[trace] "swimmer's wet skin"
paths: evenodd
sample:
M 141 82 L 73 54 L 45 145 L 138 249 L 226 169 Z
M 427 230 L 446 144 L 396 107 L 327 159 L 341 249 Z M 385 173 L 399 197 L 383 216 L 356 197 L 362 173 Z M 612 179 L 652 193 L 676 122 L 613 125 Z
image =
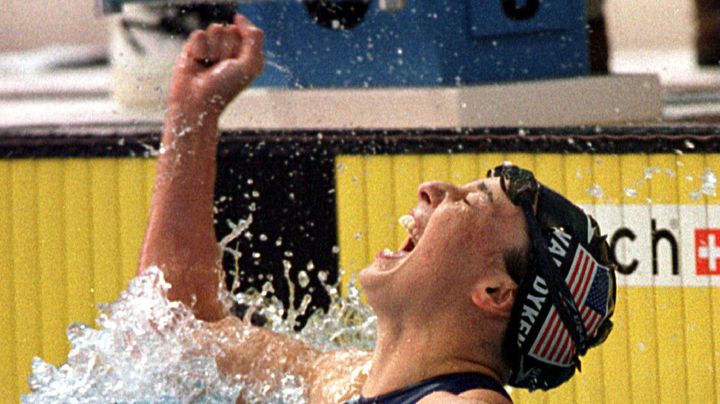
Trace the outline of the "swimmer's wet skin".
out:
M 399 251 L 383 250 L 359 276 L 368 301 L 377 315 L 378 331 L 375 352 L 341 351 L 322 353 L 305 343 L 240 321 L 222 304 L 221 262 L 213 225 L 213 187 L 215 182 L 218 120 L 226 105 L 260 74 L 263 64 L 263 32 L 241 15 L 230 26 L 211 25 L 207 30 L 193 33 L 175 62 L 156 181 L 139 273 L 152 264 L 159 266 L 172 286 L 168 296 L 192 307 L 196 317 L 213 323 L 223 351 L 216 359 L 221 371 L 237 380 L 278 388 L 281 376 L 289 373 L 303 379 L 306 398 L 311 403 L 340 402 L 402 402 L 441 403 L 464 402 L 506 403 L 511 401 L 501 384 L 531 389 L 550 389 L 570 379 L 587 349 L 602 342 L 610 331 L 615 292 L 614 272 L 607 255 L 607 246 L 594 220 L 570 202 L 534 180 L 532 174 L 516 167 L 500 166 L 486 178 L 460 186 L 436 181 L 420 185 L 417 207 L 399 220 L 408 231 L 408 238 Z

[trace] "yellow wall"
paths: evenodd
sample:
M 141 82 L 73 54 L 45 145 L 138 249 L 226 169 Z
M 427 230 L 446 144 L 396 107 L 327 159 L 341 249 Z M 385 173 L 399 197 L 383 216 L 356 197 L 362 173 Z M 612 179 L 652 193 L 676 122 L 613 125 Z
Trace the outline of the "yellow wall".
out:
M 637 233 L 636 241 L 622 240 L 616 249 L 619 261 L 626 264 L 636 259 L 641 263 L 632 275 L 619 275 L 619 297 L 614 318 L 615 330 L 601 348 L 593 350 L 585 357 L 582 372 L 570 382 L 550 393 L 515 391 L 511 394 L 517 402 L 645 403 L 654 402 L 687 402 L 696 403 L 719 402 L 720 372 L 715 371 L 720 362 L 720 304 L 720 271 L 712 276 L 696 274 L 694 229 L 720 228 L 720 198 L 698 195 L 706 169 L 720 174 L 720 155 L 703 155 L 472 154 L 447 155 L 338 156 L 336 167 L 340 252 L 340 266 L 345 270 L 344 281 L 373 260 L 376 253 L 386 247 L 397 248 L 407 234 L 395 221 L 417 204 L 417 185 L 422 181 L 441 180 L 461 183 L 485 176 L 486 170 L 506 160 L 534 170 L 540 181 L 564 194 L 594 215 L 605 232 L 612 234 L 618 227 L 625 226 Z M 657 247 L 658 275 L 652 275 L 651 219 L 655 219 L 657 228 L 669 230 L 678 241 L 680 274 L 672 275 L 670 245 L 663 241 Z
M 154 159 L 46 159 L 0 160 L 0 261 L 0 403 L 17 402 L 20 394 L 27 392 L 27 379 L 33 357 L 38 356 L 56 365 L 64 362 L 69 346 L 64 332 L 71 321 L 93 324 L 97 313 L 96 304 L 116 300 L 127 281 L 134 275 L 146 222 L 154 170 Z

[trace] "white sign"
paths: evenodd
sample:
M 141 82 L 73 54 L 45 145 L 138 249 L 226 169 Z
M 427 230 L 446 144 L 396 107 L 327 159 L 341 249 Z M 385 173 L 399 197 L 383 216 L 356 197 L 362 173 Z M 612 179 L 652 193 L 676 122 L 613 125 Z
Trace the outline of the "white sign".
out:
M 638 286 L 686 286 L 691 287 L 720 286 L 720 205 L 685 205 L 651 204 L 646 205 L 583 205 L 584 209 L 594 216 L 600 225 L 603 234 L 607 234 L 611 250 L 611 257 L 618 266 L 617 277 L 619 285 Z

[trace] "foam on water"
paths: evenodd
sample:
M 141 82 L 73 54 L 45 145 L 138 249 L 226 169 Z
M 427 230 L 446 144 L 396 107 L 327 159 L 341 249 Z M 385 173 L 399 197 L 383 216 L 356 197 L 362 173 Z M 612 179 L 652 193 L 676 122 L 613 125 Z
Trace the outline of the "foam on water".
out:
M 66 330 L 71 347 L 66 363 L 56 367 L 36 357 L 32 365 L 33 373 L 28 382 L 32 392 L 22 397 L 22 403 L 101 403 L 110 402 L 151 403 L 233 403 L 241 393 L 246 402 L 267 403 L 305 403 L 303 379 L 296 375 L 288 374 L 279 376 L 279 388 L 245 382 L 240 377 L 232 380 L 220 372 L 214 358 L 222 353 L 219 343 L 220 335 L 206 322 L 198 320 L 186 305 L 166 299 L 169 286 L 158 267 L 150 267 L 143 274 L 133 279 L 117 301 L 101 306 L 96 328 L 76 322 Z M 315 311 L 300 334 L 294 331 L 298 316 L 302 315 L 310 303 L 310 296 L 305 296 L 300 307 L 287 309 L 272 294 L 272 285 L 268 283 L 259 291 L 254 290 L 232 296 L 236 301 L 249 307 L 248 314 L 259 313 L 268 320 L 266 327 L 285 335 L 303 339 L 321 351 L 344 348 L 372 349 L 375 336 L 375 318 L 369 308 L 362 302 L 357 288 L 352 284 L 345 296 L 340 296 L 335 286 L 325 286 L 334 300 L 328 312 Z M 235 237 L 250 224 L 250 220 L 240 222 L 233 232 Z M 227 250 L 227 237 L 220 245 Z
M 234 402 L 242 386 L 233 385 L 219 373 L 214 357 L 221 352 L 216 344 L 200 341 L 212 341 L 211 332 L 206 323 L 196 319 L 189 308 L 178 302 L 172 302 L 167 299 L 167 291 L 170 286 L 164 279 L 161 271 L 155 267 L 130 282 L 128 287 L 117 301 L 100 307 L 101 312 L 97 320 L 98 329 L 77 323 L 71 325 L 67 332 L 71 347 L 66 363 L 57 368 L 37 358 L 33 361 L 33 373 L 29 380 L 32 392 L 22 398 L 23 403 L 72 402 L 94 403 L 107 402 L 160 402 L 169 403 L 192 402 L 211 403 Z

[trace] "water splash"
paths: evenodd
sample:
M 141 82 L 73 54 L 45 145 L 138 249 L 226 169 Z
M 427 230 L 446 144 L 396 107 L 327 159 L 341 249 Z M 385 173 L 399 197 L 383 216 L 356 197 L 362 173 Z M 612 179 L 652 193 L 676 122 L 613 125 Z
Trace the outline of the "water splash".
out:
M 305 295 L 298 308 L 291 307 L 285 308 L 280 300 L 273 294 L 274 290 L 270 282 L 265 283 L 260 291 L 254 290 L 237 294 L 234 299 L 239 304 L 249 308 L 245 318 L 257 313 L 267 320 L 265 327 L 287 336 L 298 336 L 315 348 L 323 352 L 338 349 L 349 349 L 372 350 L 375 344 L 376 318 L 371 309 L 362 301 L 361 294 L 354 276 L 350 281 L 345 295 L 341 295 L 337 287 L 325 284 L 326 277 L 321 270 L 319 277 L 332 302 L 327 311 L 317 310 L 309 317 L 304 328 L 298 334 L 294 328 L 300 317 L 304 315 L 311 301 L 309 295 Z M 290 295 L 294 297 L 295 287 L 292 283 L 288 283 Z
M 96 328 L 81 324 L 71 324 L 67 332 L 71 347 L 66 363 L 58 367 L 35 358 L 32 365 L 33 373 L 29 380 L 31 392 L 21 398 L 23 403 L 67 402 L 100 403 L 111 402 L 182 403 L 233 403 L 240 394 L 248 403 L 307 403 L 302 377 L 292 374 L 278 375 L 277 386 L 273 388 L 237 378 L 231 380 L 219 370 L 215 358 L 222 354 L 221 337 L 208 323 L 198 320 L 186 305 L 166 299 L 169 286 L 158 267 L 151 267 L 130 282 L 117 301 L 101 306 Z M 322 352 L 338 349 L 354 348 L 369 350 L 374 347 L 376 320 L 371 310 L 362 301 L 360 292 L 353 279 L 345 296 L 341 296 L 337 286 L 325 284 L 327 271 L 317 270 L 318 276 L 333 302 L 327 312 L 319 310 L 312 314 L 301 332 L 294 331 L 299 317 L 305 314 L 311 302 L 310 295 L 305 295 L 298 308 L 285 308 L 273 292 L 272 284 L 268 282 L 260 289 L 234 295 L 233 300 L 248 307 L 246 318 L 256 312 L 267 319 L 266 328 L 293 338 L 300 338 Z M 241 235 L 253 221 L 251 217 L 232 226 L 231 234 L 221 240 L 218 247 L 227 252 L 229 243 Z M 223 291 L 220 296 L 228 306 L 232 303 L 229 292 Z M 286 263 L 286 280 L 291 267 Z M 288 281 L 291 292 L 295 293 L 294 285 Z
M 643 178 L 646 180 L 651 180 L 654 176 L 654 175 L 659 173 L 661 172 L 660 168 L 656 167 L 649 167 L 644 170 L 643 174 Z
M 66 364 L 56 367 L 35 357 L 32 365 L 33 373 L 29 380 L 31 393 L 22 397 L 22 403 L 69 402 L 98 403 L 110 400 L 116 402 L 156 402 L 175 403 L 186 402 L 215 403 L 232 403 L 244 386 L 232 384 L 221 375 L 214 359 L 220 352 L 218 344 L 212 342 L 211 332 L 206 323 L 196 319 L 189 308 L 178 302 L 172 302 L 167 299 L 168 284 L 159 268 L 153 267 L 130 282 L 128 287 L 115 302 L 100 306 L 100 315 L 96 320 L 98 329 L 79 323 L 71 325 L 67 332 L 71 347 Z
M 691 192 L 690 196 L 692 200 L 697 200 L 704 196 L 709 196 L 713 197 L 716 196 L 717 182 L 717 178 L 712 169 L 706 168 L 703 175 L 701 180 L 702 182 L 700 189 L 696 191 Z
M 625 187 L 627 188 L 624 188 L 624 192 L 625 196 L 632 198 L 637 197 L 638 195 L 637 189 Z
M 250 226 L 253 220 L 253 216 L 249 215 L 247 219 L 243 219 L 239 220 L 237 224 L 229 221 L 227 223 L 231 230 L 231 232 L 220 240 L 218 244 L 221 251 L 229 253 L 234 256 L 238 255 L 240 253 L 233 249 L 228 248 L 228 245 L 233 241 L 240 237 Z
M 602 198 L 604 194 L 601 186 L 597 184 L 595 184 L 588 188 L 587 193 L 594 198 L 598 199 Z

